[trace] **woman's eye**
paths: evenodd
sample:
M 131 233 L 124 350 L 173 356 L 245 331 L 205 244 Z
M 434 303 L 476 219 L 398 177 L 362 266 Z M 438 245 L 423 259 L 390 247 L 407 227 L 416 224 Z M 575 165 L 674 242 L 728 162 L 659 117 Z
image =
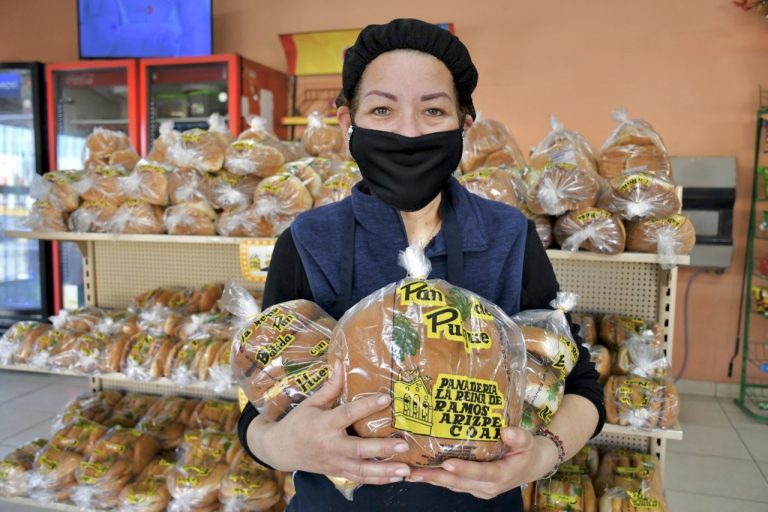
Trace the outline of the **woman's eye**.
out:
M 371 113 L 374 115 L 381 116 L 386 115 L 390 113 L 390 109 L 387 107 L 376 107 L 371 110 Z
M 438 117 L 444 115 L 444 111 L 442 109 L 436 108 L 430 108 L 426 110 L 427 115 L 433 117 Z

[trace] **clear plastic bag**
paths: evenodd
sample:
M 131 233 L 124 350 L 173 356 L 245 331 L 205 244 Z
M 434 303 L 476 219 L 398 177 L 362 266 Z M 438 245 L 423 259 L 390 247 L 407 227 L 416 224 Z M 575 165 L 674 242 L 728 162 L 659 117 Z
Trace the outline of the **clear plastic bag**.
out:
M 644 378 L 653 378 L 657 379 L 667 377 L 671 365 L 665 354 L 663 345 L 658 343 L 657 336 L 651 329 L 631 334 L 628 340 L 613 353 L 611 373 L 615 375 L 633 375 Z
M 605 385 L 606 422 L 638 429 L 671 428 L 676 422 L 679 411 L 679 393 L 671 379 L 648 379 L 635 376 L 610 376 Z
M 485 166 L 490 166 L 512 168 L 521 168 L 525 166 L 525 160 L 516 141 L 507 128 L 501 122 L 485 118 L 478 113 L 478 117 L 472 125 L 464 134 L 464 147 L 461 162 L 461 167 L 464 173 L 469 173 Z
M 517 176 L 501 168 L 493 167 L 483 167 L 462 176 L 459 181 L 469 191 L 479 196 L 484 198 L 501 202 L 517 208 L 521 207 L 525 201 L 525 185 Z
M 117 212 L 119 207 L 115 204 L 110 203 L 106 201 L 84 201 L 79 208 L 72 212 L 67 220 L 67 224 L 69 231 L 84 233 L 89 232 L 102 233 L 107 232 L 107 229 L 112 219 Z
M 172 163 L 168 155 L 169 148 L 179 140 L 181 134 L 174 129 L 174 121 L 170 120 L 165 120 L 160 123 L 158 138 L 153 142 L 152 148 L 147 156 L 147 160 L 167 164 Z
M 215 225 L 217 233 L 222 236 L 231 237 L 268 237 L 272 236 L 275 217 L 268 204 L 262 203 L 259 208 L 248 207 L 225 210 L 219 215 Z
M 662 268 L 668 269 L 675 266 L 675 257 L 689 253 L 695 245 L 696 239 L 695 229 L 692 222 L 684 215 L 673 215 L 666 218 L 653 218 L 627 224 L 627 249 L 631 251 L 654 253 L 659 255 Z
M 266 219 L 271 225 L 271 236 L 278 236 L 287 228 L 298 214 L 311 208 L 313 204 L 313 198 L 301 180 L 290 174 L 282 173 L 265 179 L 258 185 L 251 210 L 253 215 L 260 216 Z
M 662 339 L 661 328 L 659 324 L 638 317 L 615 314 L 606 314 L 601 317 L 598 333 L 600 342 L 610 349 L 615 350 L 624 345 L 629 338 L 633 335 L 641 333 L 647 330 L 651 330 L 654 334 L 655 342 L 660 344 Z
M 139 333 L 131 338 L 126 349 L 122 367 L 122 371 L 129 379 L 141 381 L 155 380 L 163 376 L 163 365 L 176 340 L 162 333 Z
M 596 476 L 600 466 L 600 454 L 598 448 L 589 444 L 584 446 L 570 459 L 560 466 L 563 471 L 572 473 L 576 472 L 588 475 L 592 478 Z
M 274 472 L 259 464 L 240 450 L 226 475 L 222 481 L 219 500 L 223 507 L 223 512 L 267 512 L 282 499 L 282 491 L 278 485 Z
M 584 137 L 575 131 L 565 129 L 564 125 L 553 115 L 550 118 L 550 132 L 534 149 L 530 158 L 530 167 L 534 169 L 556 168 L 557 167 L 580 171 L 588 172 L 596 174 L 597 168 L 591 148 Z
M 669 512 L 669 508 L 661 492 L 626 489 L 622 487 L 615 487 L 607 490 L 599 500 L 599 512 Z
M 218 140 L 220 145 L 225 148 L 234 142 L 235 138 L 231 131 L 228 128 L 226 120 L 218 113 L 213 113 L 208 118 L 208 126 L 209 124 L 208 132 L 214 135 Z
M 631 170 L 612 180 L 610 189 L 602 195 L 597 206 L 619 214 L 625 219 L 630 220 L 652 217 L 666 217 L 679 213 L 682 204 L 676 193 L 674 183 L 664 175 L 654 175 L 643 170 Z
M 647 492 L 662 493 L 661 469 L 654 455 L 624 448 L 614 448 L 603 454 L 598 472 L 595 478 L 595 490 L 598 496 L 603 496 L 610 489 L 617 487 L 632 490 L 641 490 Z
M 307 126 L 302 135 L 302 142 L 307 153 L 313 156 L 317 156 L 329 158 L 338 158 L 343 148 L 344 140 L 340 128 L 336 126 L 330 126 L 325 124 L 323 115 L 318 112 L 313 112 L 308 115 Z
M 28 474 L 27 487 L 27 492 L 30 498 L 44 503 L 67 500 L 73 487 L 76 483 L 74 472 L 83 459 L 83 455 L 76 451 L 57 447 L 50 442 L 37 453 L 31 469 Z
M 127 198 L 144 201 L 150 204 L 162 206 L 167 205 L 169 201 L 168 192 L 168 185 L 169 175 L 174 168 L 159 163 L 143 160 L 138 163 L 133 171 L 126 177 L 119 178 L 119 188 L 121 193 Z
M 0 496 L 9 497 L 23 496 L 27 494 L 29 473 L 32 468 L 36 454 L 47 444 L 47 440 L 43 439 L 35 439 L 17 448 L 5 456 L 0 462 Z
M 240 176 L 224 171 L 218 173 L 207 175 L 204 182 L 205 193 L 211 205 L 218 209 L 230 210 L 247 208 L 251 204 L 253 196 L 261 179 L 255 175 L 250 175 Z
M 529 170 L 525 175 L 525 181 L 527 188 L 525 199 L 526 205 L 534 214 L 560 215 L 568 211 L 594 206 L 596 203 L 602 186 L 598 175 L 592 172 L 564 166 L 553 166 L 540 169 Z
M 604 385 L 611 373 L 612 359 L 610 351 L 603 345 L 596 344 L 589 347 L 590 355 L 590 361 L 594 364 L 599 376 L 599 381 L 601 385 Z
M 116 391 L 102 391 L 95 393 L 84 393 L 69 402 L 65 407 L 54 419 L 52 426 L 52 432 L 57 432 L 81 418 L 92 421 L 95 423 L 101 423 L 109 417 L 113 408 L 123 398 L 123 393 Z
M 81 331 L 76 331 L 69 329 L 51 329 L 37 337 L 31 354 L 26 362 L 31 366 L 36 368 L 43 369 L 69 368 L 74 362 L 75 358 L 72 350 Z
M 174 456 L 165 453 L 155 457 L 135 480 L 121 490 L 118 497 L 120 512 L 162 512 L 171 498 L 166 484 L 167 476 L 176 461 Z
M 315 196 L 314 207 L 317 207 L 339 201 L 351 195 L 353 186 L 357 183 L 362 180 L 362 176 L 357 168 L 352 168 L 334 174 L 324 181 L 319 191 Z
M 141 200 L 129 199 L 124 202 L 106 224 L 106 230 L 111 233 L 116 234 L 124 233 L 127 234 L 161 234 L 165 233 L 165 226 L 163 222 L 163 215 L 164 211 L 162 207 L 150 204 Z
M 541 512 L 577 511 L 582 512 L 597 512 L 597 500 L 592 482 L 588 476 L 575 472 L 566 472 L 561 469 L 549 479 L 536 481 L 536 489 L 534 510 Z
M 226 146 L 222 146 L 221 139 L 214 133 L 197 128 L 183 132 L 178 139 L 168 149 L 168 157 L 174 165 L 184 168 L 193 168 L 203 172 L 217 172 L 222 168 Z
M 237 140 L 254 140 L 261 143 L 277 143 L 278 141 L 277 137 L 268 129 L 267 120 L 260 116 L 254 115 L 248 119 L 249 128 L 245 130 L 238 136 Z
M 136 428 L 154 435 L 158 439 L 161 449 L 166 450 L 175 448 L 181 444 L 193 413 L 200 400 L 181 397 L 165 397 L 161 400 L 157 400 L 154 404 L 141 419 Z
M 626 234 L 624 224 L 617 215 L 599 208 L 583 208 L 569 213 L 559 218 L 555 223 L 553 229 L 553 234 L 556 241 L 564 251 L 574 252 L 582 248 L 589 251 L 604 254 L 613 255 L 623 253 L 625 246 Z
M 630 119 L 628 113 L 621 108 L 612 113 L 612 118 L 619 124 L 600 149 L 599 154 L 599 171 L 601 175 L 608 179 L 618 178 L 625 170 L 644 166 L 648 172 L 659 175 L 664 175 L 671 179 L 671 169 L 666 149 L 659 135 L 648 122 L 637 119 Z
M 212 400 L 202 400 L 195 409 L 189 422 L 190 428 L 202 430 L 207 430 L 228 433 L 234 432 L 240 413 L 237 403 L 230 401 Z
M 207 381 L 209 386 L 217 393 L 222 394 L 231 389 L 236 384 L 233 376 L 231 364 L 231 352 L 232 344 L 229 340 L 225 340 L 220 347 L 213 362 L 207 370 Z
M 571 312 L 571 320 L 574 325 L 578 325 L 579 327 L 578 335 L 582 339 L 583 344 L 591 346 L 597 343 L 598 338 L 597 333 L 597 324 L 593 315 L 582 313 Z
M 57 209 L 49 201 L 35 201 L 32 206 L 29 215 L 20 222 L 20 227 L 34 231 L 51 232 L 63 232 L 67 231 L 67 214 Z
M 131 145 L 127 135 L 120 131 L 113 131 L 100 127 L 96 127 L 86 139 L 85 143 L 84 168 L 90 169 L 106 165 L 115 167 L 119 166 L 130 172 L 136 164 L 140 158 Z
M 0 338 L 0 365 L 8 365 L 16 362 L 21 363 L 26 362 L 27 356 L 31 354 L 34 344 L 34 340 L 39 336 L 51 329 L 51 325 L 35 321 L 23 321 L 13 324 Z M 22 351 L 24 343 L 29 347 Z
M 164 367 L 164 375 L 175 383 L 180 386 L 185 386 L 198 381 L 201 375 L 200 368 L 202 364 L 214 358 L 219 345 L 212 338 L 202 335 L 176 343 L 167 357 Z
M 205 179 L 200 172 L 192 168 L 182 169 L 177 169 L 173 168 L 167 177 L 167 183 L 168 197 L 171 204 L 177 204 L 191 202 L 206 202 L 207 198 L 205 192 Z
M 108 417 L 100 423 L 107 427 L 113 427 L 118 426 L 130 429 L 134 428 L 141 419 L 155 403 L 159 398 L 154 395 L 149 395 L 137 393 L 127 393 L 113 408 Z
M 29 194 L 36 200 L 45 203 L 49 203 L 51 207 L 61 212 L 69 213 L 73 211 L 79 206 L 80 200 L 79 195 L 76 189 L 76 183 L 83 179 L 84 175 L 84 171 L 68 171 L 60 170 L 47 173 L 42 176 L 35 174 L 30 185 L 30 190 Z
M 273 175 L 278 172 L 285 161 L 285 157 L 279 147 L 259 142 L 254 139 L 240 139 L 229 145 L 226 151 L 224 165 L 229 172 L 238 175 L 256 175 L 263 178 Z
M 164 223 L 169 234 L 174 235 L 184 235 L 211 236 L 215 235 L 215 229 L 216 213 L 206 202 L 191 202 L 176 204 L 165 209 L 164 216 Z
M 397 436 L 408 442 L 409 450 L 390 459 L 414 466 L 438 466 L 447 458 L 461 458 L 482 461 L 494 460 L 504 455 L 506 448 L 500 437 L 502 427 L 519 424 L 522 412 L 525 383 L 525 343 L 519 328 L 500 308 L 476 295 L 438 279 L 427 279 L 431 264 L 417 244 L 401 253 L 401 265 L 408 271 L 408 277 L 371 294 L 345 313 L 334 329 L 328 354 L 328 364 L 340 363 L 344 373 L 344 388 L 340 399 L 342 404 L 373 393 L 386 393 L 392 396 L 391 407 L 354 423 L 351 428 L 357 436 L 381 438 Z
M 552 218 L 548 215 L 539 215 L 534 213 L 525 205 L 521 205 L 519 208 L 521 211 L 528 219 L 533 221 L 536 229 L 537 235 L 545 249 L 550 248 L 553 242 L 552 227 Z
M 102 202 L 102 201 L 118 206 L 124 201 L 125 197 L 120 186 L 120 179 L 126 177 L 132 168 L 126 170 L 122 167 L 99 166 L 86 171 L 82 178 L 73 184 L 74 189 L 81 197 L 85 201 Z

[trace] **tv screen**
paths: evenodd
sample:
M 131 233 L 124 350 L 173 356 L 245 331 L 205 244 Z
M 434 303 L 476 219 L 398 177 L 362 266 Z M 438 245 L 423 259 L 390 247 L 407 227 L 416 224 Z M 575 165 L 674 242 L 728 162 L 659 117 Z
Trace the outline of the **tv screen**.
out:
M 210 55 L 212 51 L 212 0 L 78 0 L 79 49 L 81 58 L 132 58 L 193 56 Z

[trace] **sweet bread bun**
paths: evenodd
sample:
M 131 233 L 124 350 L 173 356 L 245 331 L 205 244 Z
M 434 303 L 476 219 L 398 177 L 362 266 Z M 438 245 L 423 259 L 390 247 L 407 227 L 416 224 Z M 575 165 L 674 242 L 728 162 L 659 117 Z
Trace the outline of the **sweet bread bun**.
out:
M 172 164 L 167 152 L 171 146 L 177 142 L 180 136 L 180 132 L 174 130 L 174 122 L 171 120 L 161 121 L 159 129 L 159 137 L 153 142 L 151 150 L 147 155 L 147 160 L 166 164 Z
M 36 201 L 32 206 L 28 220 L 26 224 L 31 229 L 36 231 L 57 232 L 67 231 L 67 214 L 57 209 L 49 201 Z
M 511 168 L 519 168 L 525 165 L 523 156 L 508 129 L 501 123 L 492 119 L 480 118 L 464 133 L 464 148 L 461 163 L 461 168 L 464 173 L 470 173 L 484 166 L 505 166 Z
M 145 512 L 163 512 L 171 498 L 166 483 L 168 473 L 175 463 L 172 458 L 163 456 L 156 456 L 145 468 L 135 481 L 125 486 L 120 492 L 118 498 L 120 509 Z
M 67 223 L 69 230 L 75 232 L 92 232 L 101 233 L 106 232 L 111 220 L 118 211 L 118 205 L 104 201 L 86 201 L 68 217 Z
M 525 197 L 526 205 L 535 214 L 561 215 L 565 212 L 590 207 L 596 204 L 600 190 L 600 182 L 597 173 L 573 167 L 555 166 L 532 171 L 526 174 L 526 183 L 528 187 Z
M 132 170 L 139 158 L 135 151 L 131 146 L 128 138 L 126 134 L 122 132 L 105 129 L 97 126 L 86 138 L 85 144 L 86 156 L 84 163 L 84 167 L 88 169 L 104 165 L 122 166 L 128 171 Z
M 317 207 L 339 201 L 351 195 L 353 186 L 360 181 L 362 177 L 359 171 L 351 170 L 345 170 L 331 176 L 323 182 L 322 186 L 315 197 L 314 206 Z
M 189 235 L 210 236 L 215 235 L 215 229 L 216 213 L 206 202 L 190 202 L 188 203 L 181 203 L 167 208 L 164 213 L 164 220 L 168 233 L 172 235 Z
M 340 127 L 325 125 L 322 114 L 314 113 L 308 116 L 308 124 L 302 135 L 301 139 L 305 149 L 308 154 L 314 156 L 322 156 L 341 152 L 344 144 L 344 140 L 341 131 Z
M 282 166 L 281 171 L 293 175 L 301 181 L 313 197 L 315 198 L 319 195 L 323 185 L 323 181 L 319 173 L 310 165 L 297 166 L 288 164 Z
M 367 438 L 401 438 L 408 442 L 409 450 L 390 459 L 414 466 L 435 466 L 452 457 L 484 461 L 497 459 L 506 452 L 500 437 L 501 427 L 518 424 L 523 408 L 524 342 L 519 329 L 501 310 L 477 296 L 440 280 L 420 280 L 408 278 L 375 292 L 347 311 L 334 329 L 328 356 L 329 368 L 340 362 L 346 378 L 341 403 L 374 393 L 386 393 L 393 397 L 391 406 L 354 423 L 352 428 L 356 435 Z
M 162 377 L 164 363 L 175 341 L 166 335 L 152 335 L 144 333 L 139 333 L 131 338 L 126 347 L 121 371 L 129 378 L 135 380 L 152 380 Z
M 288 215 L 294 215 L 310 209 L 313 203 L 312 197 L 308 190 L 298 178 L 290 174 L 282 173 L 263 180 L 259 184 L 254 195 L 254 203 L 267 204 L 273 207 L 276 213 Z
M 0 462 L 0 496 L 8 497 L 23 496 L 27 494 L 28 486 L 28 478 L 33 465 L 36 454 L 46 445 L 47 441 L 43 439 L 35 439 L 17 448 L 5 456 Z
M 174 169 L 168 174 L 167 181 L 167 191 L 170 203 L 175 204 L 190 202 L 198 202 L 207 200 L 206 191 L 204 185 L 204 179 L 200 172 L 192 168 L 185 168 L 183 169 Z
M 525 193 L 522 182 L 503 169 L 491 167 L 483 167 L 462 176 L 459 181 L 469 191 L 484 198 L 504 203 L 514 207 L 518 207 L 522 205 L 525 199 Z
M 163 215 L 164 211 L 162 207 L 150 204 L 142 200 L 128 199 L 118 209 L 107 224 L 107 231 L 114 233 L 137 234 L 160 234 L 165 233 L 165 226 L 163 222 Z
M 259 142 L 254 139 L 241 139 L 230 144 L 226 151 L 224 165 L 229 172 L 238 175 L 256 175 L 263 178 L 274 175 L 281 167 L 286 160 L 279 147 Z
M 647 121 L 636 119 L 630 119 L 626 111 L 617 111 L 612 116 L 619 124 L 603 145 L 600 151 L 599 160 L 599 171 L 601 175 L 609 179 L 618 178 L 626 170 L 630 169 L 641 168 L 650 173 L 671 177 L 671 169 L 666 149 L 660 136 Z
M 240 176 L 223 170 L 218 173 L 211 173 L 205 176 L 203 180 L 203 190 L 208 201 L 214 208 L 228 210 L 245 208 L 251 204 L 253 196 L 257 187 L 261 180 L 257 175 L 244 175 Z
M 657 253 L 661 255 L 676 255 L 687 254 L 694 248 L 696 241 L 695 228 L 688 218 L 682 215 L 673 215 L 666 218 L 654 218 L 627 224 L 627 247 L 629 251 Z
M 667 217 L 680 212 L 681 203 L 676 193 L 674 183 L 665 177 L 645 172 L 636 172 L 614 179 L 611 183 L 611 189 L 606 193 L 602 195 L 598 203 L 600 207 L 621 215 L 627 220 L 652 217 Z
M 181 444 L 193 413 L 200 400 L 180 397 L 165 397 L 153 404 L 135 428 L 154 435 L 158 440 L 162 450 L 174 449 Z
M 574 251 L 580 248 L 593 252 L 611 255 L 619 254 L 624 251 L 626 234 L 623 222 L 617 215 L 599 208 L 584 208 L 566 213 L 554 223 L 553 232 L 555 240 L 564 250 Z
M 631 336 L 639 334 L 647 330 L 652 330 L 657 339 L 661 338 L 661 326 L 638 317 L 620 315 L 616 314 L 606 314 L 600 319 L 599 336 L 600 342 L 610 349 L 615 350 L 624 345 Z
M 168 204 L 169 200 L 168 193 L 168 183 L 172 168 L 158 163 L 141 160 L 130 175 L 120 180 L 121 192 L 128 198 L 141 200 L 154 205 L 164 206 Z
M 103 201 L 118 206 L 122 203 L 125 198 L 120 188 L 120 178 L 127 176 L 129 172 L 134 166 L 129 167 L 103 166 L 95 167 L 87 171 L 83 179 L 79 182 L 77 187 L 80 191 L 80 195 L 84 201 Z
M 222 145 L 221 141 L 215 133 L 196 128 L 182 133 L 178 140 L 168 150 L 168 156 L 174 165 L 184 168 L 194 168 L 202 172 L 217 172 L 223 167 L 226 146 Z

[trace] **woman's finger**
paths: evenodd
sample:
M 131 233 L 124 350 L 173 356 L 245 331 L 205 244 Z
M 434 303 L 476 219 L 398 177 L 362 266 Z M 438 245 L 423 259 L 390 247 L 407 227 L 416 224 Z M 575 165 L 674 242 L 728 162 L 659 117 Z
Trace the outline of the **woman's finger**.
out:
M 365 439 L 351 436 L 342 440 L 340 444 L 342 453 L 347 457 L 353 459 L 374 459 L 372 458 L 385 459 L 391 457 L 397 453 L 405 453 L 409 448 L 407 442 L 399 439 Z
M 332 423 L 337 428 L 345 428 L 351 425 L 357 421 L 361 420 L 389 406 L 391 399 L 388 394 L 377 393 L 370 395 L 361 397 L 345 403 L 333 409 L 335 417 Z
M 302 402 L 317 407 L 324 408 L 328 408 L 332 407 L 340 395 L 343 389 L 342 368 L 340 362 L 336 360 L 330 378 L 315 392 Z
M 346 477 L 356 481 L 363 481 L 370 478 L 393 478 L 397 477 L 402 478 L 410 476 L 411 472 L 410 468 L 405 464 L 401 463 L 373 461 L 358 459 L 347 459 L 342 464 L 342 469 Z

